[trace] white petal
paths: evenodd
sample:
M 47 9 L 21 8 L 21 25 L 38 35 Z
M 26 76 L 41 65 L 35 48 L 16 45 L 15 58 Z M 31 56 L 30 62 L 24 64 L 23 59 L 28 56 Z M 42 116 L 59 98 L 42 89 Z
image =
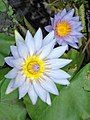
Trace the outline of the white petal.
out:
M 48 57 L 50 59 L 54 58 L 58 58 L 63 55 L 67 48 L 67 46 L 61 46 L 59 47 L 58 47 L 54 49 L 53 50 Z
M 56 69 L 61 68 L 65 66 L 71 62 L 73 60 L 65 59 L 50 59 L 52 60 L 47 60 L 46 63 L 49 64 L 51 65 L 49 66 L 53 69 Z
M 13 86 L 15 81 L 14 79 L 12 80 L 11 80 L 6 90 L 5 94 L 9 94 L 10 93 L 18 87 L 15 87 Z
M 22 37 L 18 32 L 18 31 L 15 30 L 15 35 L 16 43 L 17 47 L 20 43 L 24 43 L 24 39 Z
M 63 85 L 69 85 L 71 83 L 66 79 L 61 79 L 51 78 L 55 83 Z
M 21 84 L 23 85 L 19 87 L 19 99 L 20 99 L 26 95 L 29 89 L 29 81 L 26 80 L 24 83 L 25 84 Z
M 33 55 L 35 51 L 35 45 L 34 40 L 30 32 L 29 31 L 28 29 L 25 40 L 25 42 L 27 46 L 31 56 L 32 55 Z
M 13 60 L 13 64 L 17 69 L 21 69 L 22 65 L 23 65 L 24 61 L 22 58 L 18 58 L 20 59 Z
M 15 80 L 14 86 L 17 87 L 21 86 L 22 84 L 23 86 L 23 82 L 24 83 L 26 78 L 25 77 L 24 75 L 23 75 L 19 72 Z
M 47 98 L 46 103 L 51 106 L 51 100 L 50 95 L 47 91 Z
M 41 99 L 42 101 L 46 102 L 47 96 L 47 92 L 40 86 L 39 82 L 33 81 L 34 88 L 37 94 Z
M 44 46 L 50 43 L 54 38 L 54 31 L 50 32 L 43 40 L 43 46 Z
M 48 72 L 47 73 L 48 76 L 59 79 L 66 78 L 70 78 L 70 75 L 64 71 L 59 69 L 57 70 L 52 70 Z
M 40 80 L 41 85 L 44 89 L 53 94 L 58 95 L 59 94 L 56 86 L 54 83 L 49 77 L 45 76 L 44 76 L 42 80 Z
M 6 78 L 12 79 L 16 77 L 17 76 L 17 72 L 18 72 L 16 68 L 14 68 L 6 74 L 5 77 Z
M 12 45 L 11 47 L 10 45 L 11 52 L 12 54 L 15 59 L 19 58 L 19 54 L 18 51 L 17 46 Z
M 41 47 L 42 45 L 42 41 L 43 37 L 42 34 L 42 30 L 39 28 L 34 37 L 35 43 L 35 48 L 37 52 Z
M 55 40 L 54 40 L 51 42 L 43 48 L 41 54 L 40 53 L 40 58 L 43 59 L 49 55 L 55 44 Z
M 26 59 L 28 57 L 29 53 L 26 45 L 24 44 L 26 43 L 22 43 L 18 45 L 18 50 L 20 57 Z
M 32 84 L 30 84 L 29 87 L 28 94 L 34 106 L 36 104 L 38 96 L 36 93 Z
M 4 59 L 7 64 L 12 67 L 14 67 L 13 62 L 14 58 L 12 57 L 7 57 Z

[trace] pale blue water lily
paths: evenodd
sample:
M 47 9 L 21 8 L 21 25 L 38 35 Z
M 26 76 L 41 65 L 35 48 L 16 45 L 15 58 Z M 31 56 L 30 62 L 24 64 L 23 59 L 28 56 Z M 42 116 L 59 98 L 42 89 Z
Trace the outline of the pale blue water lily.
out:
M 79 17 L 77 16 L 73 16 L 74 14 L 74 9 L 71 10 L 67 12 L 66 9 L 61 10 L 63 11 L 56 13 L 58 14 L 55 14 L 54 18 L 51 18 L 51 25 L 49 25 L 45 27 L 46 31 L 50 32 L 53 31 L 54 31 L 55 37 L 56 40 L 59 45 L 67 45 L 68 48 L 68 44 L 69 45 L 75 48 L 78 48 L 78 45 L 77 45 L 79 38 L 83 37 L 83 33 L 82 35 L 81 31 L 83 28 L 82 29 L 81 21 L 79 21 Z
M 60 69 L 65 66 L 71 62 L 71 60 L 67 59 L 59 59 L 59 57 L 63 55 L 66 49 L 66 46 L 62 46 L 60 47 L 54 48 L 55 42 L 56 42 L 54 38 L 54 31 L 50 32 L 43 40 L 43 36 L 40 27 L 33 38 L 31 34 L 28 30 L 26 35 L 25 42 L 24 40 L 20 34 L 16 31 L 15 30 L 16 46 L 12 46 L 10 47 L 11 49 L 12 56 L 8 57 L 5 58 L 5 62 L 11 67 L 14 68 L 6 74 L 5 77 L 11 80 L 7 88 L 6 93 L 7 94 L 11 93 L 11 92 L 17 88 L 19 89 L 19 99 L 20 99 L 26 95 L 27 94 L 28 94 L 32 102 L 32 104 L 36 104 L 38 97 L 44 102 L 45 102 L 49 105 L 51 105 L 50 93 L 57 95 L 59 94 L 58 90 L 55 84 L 55 83 L 64 85 L 68 85 L 71 83 L 67 80 L 70 76 L 69 74 L 62 70 Z

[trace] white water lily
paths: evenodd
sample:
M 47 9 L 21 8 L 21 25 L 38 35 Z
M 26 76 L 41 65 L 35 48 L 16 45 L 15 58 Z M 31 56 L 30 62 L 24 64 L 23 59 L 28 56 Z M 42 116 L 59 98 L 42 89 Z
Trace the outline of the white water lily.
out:
M 54 32 L 49 33 L 43 40 L 43 38 L 41 29 L 39 28 L 34 37 L 33 38 L 31 34 L 28 30 L 26 36 L 25 41 L 17 31 L 15 31 L 16 45 L 17 46 L 11 46 L 11 52 L 13 56 L 5 58 L 5 62 L 10 66 L 14 68 L 6 74 L 5 77 L 11 79 L 11 80 L 7 88 L 6 93 L 7 94 L 11 93 L 11 92 L 17 88 L 19 88 L 19 99 L 20 99 L 26 95 L 28 93 L 29 96 L 33 104 L 37 104 L 36 103 L 38 97 L 42 99 L 41 100 L 45 102 L 49 105 L 51 105 L 50 93 L 57 95 L 59 94 L 58 90 L 55 84 L 56 83 L 64 85 L 68 85 L 70 81 L 66 80 L 71 76 L 64 71 L 60 69 L 65 66 L 71 62 L 71 60 L 67 59 L 59 59 L 59 58 L 65 51 L 67 47 L 68 46 L 63 46 L 55 48 L 54 49 L 55 41 L 54 36 Z

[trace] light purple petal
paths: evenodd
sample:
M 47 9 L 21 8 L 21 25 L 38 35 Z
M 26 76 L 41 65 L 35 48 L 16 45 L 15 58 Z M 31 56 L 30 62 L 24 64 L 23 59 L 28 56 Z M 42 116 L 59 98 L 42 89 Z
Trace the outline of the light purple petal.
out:
M 66 9 L 63 9 L 62 12 L 59 12 L 55 15 L 54 20 L 54 28 L 56 26 L 57 22 L 59 22 L 66 14 Z
M 54 24 L 54 18 L 50 17 L 52 28 Z
M 74 21 L 79 21 L 79 16 L 75 16 L 74 18 L 73 16 L 71 20 Z
M 79 48 L 76 43 L 73 44 L 69 43 L 69 45 L 77 49 Z
M 81 22 L 79 21 L 80 22 L 73 21 L 71 21 L 69 22 L 73 29 L 74 28 L 79 28 L 77 27 L 81 26 Z
M 75 42 L 73 36 L 69 36 L 64 39 L 64 40 L 69 43 L 74 44 Z
M 72 18 L 74 13 L 74 9 L 73 9 L 69 11 L 68 12 L 65 16 L 64 16 L 62 20 L 71 20 Z
M 49 25 L 45 27 L 45 29 L 47 32 L 51 32 L 53 29 L 51 25 Z

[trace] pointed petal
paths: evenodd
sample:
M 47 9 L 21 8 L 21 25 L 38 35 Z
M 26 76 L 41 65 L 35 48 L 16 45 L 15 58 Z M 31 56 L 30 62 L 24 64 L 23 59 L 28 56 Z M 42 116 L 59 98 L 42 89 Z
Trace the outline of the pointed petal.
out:
M 80 26 L 81 26 L 81 21 L 77 22 L 78 21 L 70 21 L 70 24 L 74 30 L 76 28 Z
M 14 68 L 6 74 L 5 77 L 6 78 L 12 79 L 16 77 L 17 76 L 17 72 L 18 72 L 16 68 Z
M 18 88 L 13 86 L 15 81 L 14 79 L 12 80 L 11 80 L 6 90 L 5 94 L 8 94 L 15 90 L 16 88 Z
M 82 26 L 78 26 L 80 27 L 76 28 L 77 31 L 80 31 L 84 28 Z
M 19 99 L 20 99 L 26 95 L 29 89 L 29 81 L 26 80 L 24 83 L 25 84 L 21 84 L 23 85 L 19 87 Z
M 55 15 L 54 20 L 54 30 L 55 28 L 55 27 L 58 21 L 62 20 L 63 18 L 66 14 L 66 9 L 63 9 L 62 12 L 59 12 Z
M 66 9 L 63 9 L 60 15 L 61 17 L 61 18 L 65 16 L 66 14 Z
M 59 94 L 56 86 L 52 80 L 48 77 L 47 76 L 43 76 L 43 79 L 41 80 L 40 81 L 42 87 L 47 91 L 53 94 L 58 95 Z
M 54 49 L 53 50 L 48 57 L 49 59 L 58 58 L 63 55 L 67 48 L 67 46 L 62 46 L 58 47 Z
M 74 13 L 74 9 L 73 9 L 69 11 L 68 12 L 65 16 L 64 16 L 62 20 L 68 20 L 72 19 Z
M 73 60 L 65 59 L 50 59 L 52 60 L 48 60 L 47 59 L 46 64 L 50 64 L 50 66 L 52 69 L 56 69 L 61 68 L 65 66 L 71 62 Z
M 58 69 L 59 70 L 52 70 L 46 73 L 48 75 L 51 77 L 58 79 L 69 78 L 71 77 L 69 74 L 62 70 Z
M 29 87 L 28 94 L 34 106 L 36 104 L 38 96 L 36 93 L 32 84 L 30 84 Z
M 42 101 L 46 102 L 47 96 L 47 92 L 40 86 L 39 82 L 33 81 L 34 88 L 37 94 L 41 99 Z
M 52 28 L 54 23 L 54 18 L 50 17 Z
M 49 55 L 55 44 L 55 40 L 54 40 L 51 42 L 42 49 L 40 56 L 41 59 L 43 59 Z
M 73 36 L 69 36 L 64 39 L 67 43 L 75 44 L 73 43 L 75 43 L 74 38 Z
M 77 49 L 80 47 L 75 43 L 73 44 L 69 43 L 69 45 Z
M 20 59 L 13 60 L 13 64 L 17 69 L 21 69 L 22 65 L 23 65 L 24 61 L 22 58 L 18 58 Z
M 24 43 L 24 40 L 17 30 L 15 30 L 15 35 L 16 43 L 17 47 L 20 43 Z
M 7 57 L 4 59 L 7 64 L 12 67 L 14 67 L 13 62 L 14 58 L 12 57 Z
M 63 9 L 62 12 L 59 12 L 55 15 L 54 20 L 54 29 L 58 21 L 60 21 L 66 14 L 66 9 Z
M 25 77 L 24 75 L 23 75 L 19 72 L 16 78 L 15 77 L 15 81 L 14 85 L 15 87 L 19 87 L 20 86 L 24 84 L 22 83 L 24 83 L 26 78 Z
M 74 21 L 79 21 L 79 16 L 75 16 L 74 18 L 73 16 L 71 20 Z
M 28 29 L 25 40 L 25 42 L 27 46 L 31 56 L 32 55 L 33 55 L 35 51 L 35 45 L 34 40 L 30 32 L 29 31 Z
M 81 33 L 77 31 L 73 31 L 69 34 L 73 36 L 74 35 L 78 36 L 82 36 L 82 33 Z
M 48 44 L 53 40 L 54 36 L 54 31 L 50 32 L 43 40 L 43 46 L 47 45 Z
M 66 79 L 61 79 L 51 78 L 55 83 L 63 85 L 69 85 L 71 83 Z
M 53 29 L 51 25 L 49 25 L 45 27 L 45 29 L 47 32 L 51 32 Z
M 29 53 L 26 45 L 24 44 L 26 43 L 22 43 L 18 45 L 18 50 L 20 57 L 26 59 L 28 57 Z
M 15 59 L 19 58 L 19 54 L 18 51 L 17 46 L 12 45 L 11 47 L 10 45 L 11 52 L 12 54 Z
M 42 36 L 42 30 L 39 28 L 36 33 L 34 37 L 35 43 L 35 48 L 37 52 L 41 47 L 42 45 L 43 34 Z
M 51 100 L 50 95 L 47 91 L 47 98 L 46 103 L 51 106 Z

